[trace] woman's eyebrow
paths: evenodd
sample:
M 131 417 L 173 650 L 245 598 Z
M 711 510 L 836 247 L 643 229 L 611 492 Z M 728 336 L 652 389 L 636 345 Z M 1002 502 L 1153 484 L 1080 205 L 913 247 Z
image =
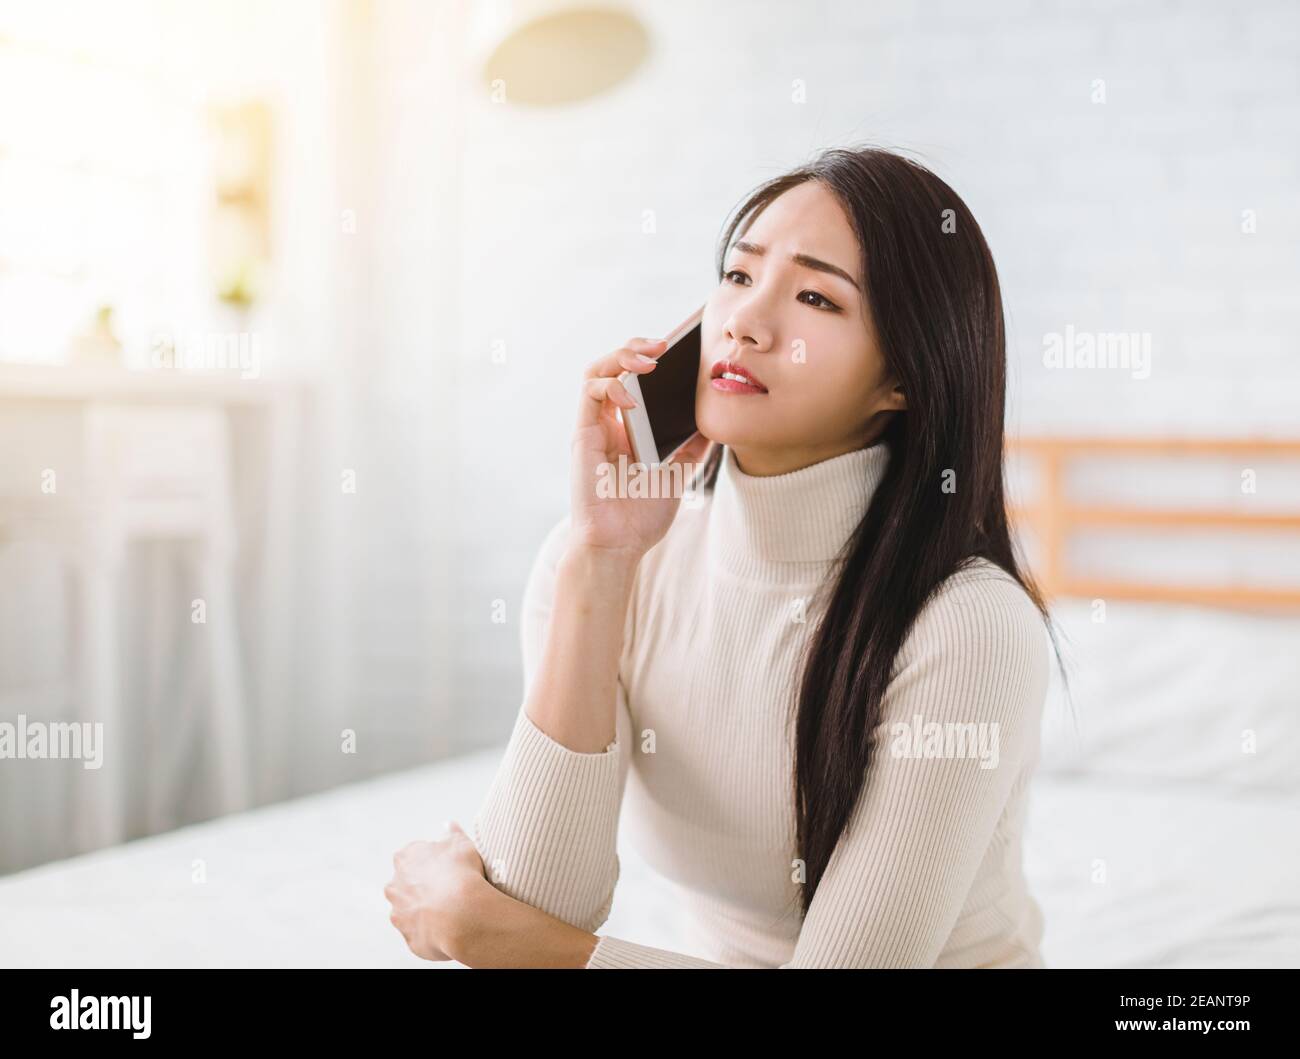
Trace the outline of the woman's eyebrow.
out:
M 848 282 L 861 293 L 861 288 L 855 279 L 848 273 L 839 267 L 802 253 L 791 254 L 790 260 L 795 263 L 811 269 L 839 276 Z M 740 240 L 733 244 L 733 249 L 745 253 L 761 256 L 766 253 L 766 247 L 746 241 Z

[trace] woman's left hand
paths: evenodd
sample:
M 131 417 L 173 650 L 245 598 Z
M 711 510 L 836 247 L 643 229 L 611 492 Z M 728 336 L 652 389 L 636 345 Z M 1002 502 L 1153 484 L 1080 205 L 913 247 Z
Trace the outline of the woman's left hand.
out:
M 472 913 L 470 899 L 481 886 L 488 885 L 482 860 L 473 842 L 455 821 L 450 821 L 447 836 L 438 840 L 412 842 L 394 854 L 395 875 L 383 891 L 394 908 L 389 920 L 402 934 L 412 952 L 424 959 L 435 961 L 453 960 L 460 940 L 465 935 L 466 917 Z

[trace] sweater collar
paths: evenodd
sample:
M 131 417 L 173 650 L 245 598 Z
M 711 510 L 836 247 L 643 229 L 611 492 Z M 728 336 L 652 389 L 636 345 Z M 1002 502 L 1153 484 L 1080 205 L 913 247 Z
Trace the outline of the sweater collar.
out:
M 752 476 L 739 469 L 733 449 L 726 446 L 715 484 L 710 521 L 711 550 L 721 564 L 740 575 L 785 579 L 806 576 L 815 579 L 824 574 L 859 524 L 875 491 L 883 477 L 890 454 L 886 444 L 882 441 L 778 476 Z

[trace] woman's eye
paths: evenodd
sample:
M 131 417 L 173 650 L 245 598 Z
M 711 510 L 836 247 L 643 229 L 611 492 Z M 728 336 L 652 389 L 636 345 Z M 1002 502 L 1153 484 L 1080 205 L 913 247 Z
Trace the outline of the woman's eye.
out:
M 838 307 L 823 296 L 814 291 L 809 290 L 801 293 L 801 298 L 805 295 L 811 295 L 813 299 L 818 299 L 817 303 L 811 302 L 805 302 L 805 304 L 809 304 L 817 308 L 824 308 L 838 311 Z
M 815 308 L 831 311 L 839 311 L 839 307 L 817 292 L 806 289 L 799 296 L 799 300 L 803 300 L 806 295 L 816 300 L 803 302 Z M 730 277 L 737 276 L 747 280 L 748 276 L 742 271 L 733 269 L 723 273 L 722 279 L 727 282 L 733 282 Z

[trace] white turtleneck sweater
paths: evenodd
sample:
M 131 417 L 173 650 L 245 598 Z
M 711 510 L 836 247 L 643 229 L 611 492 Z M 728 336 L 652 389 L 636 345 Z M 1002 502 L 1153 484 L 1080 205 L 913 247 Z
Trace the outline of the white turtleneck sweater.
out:
M 951 576 L 923 609 L 897 657 L 865 784 L 804 919 L 798 913 L 792 746 L 785 727 L 798 686 L 800 656 L 824 611 L 832 561 L 861 518 L 890 456 L 883 442 L 784 475 L 759 477 L 742 473 L 728 448 L 713 493 L 700 492 L 696 507 L 683 501 L 668 532 L 637 566 L 620 663 L 614 742 L 602 753 L 575 752 L 541 731 L 521 707 L 501 765 L 470 832 L 492 879 L 503 892 L 593 933 L 608 918 L 620 870 L 616 850 L 620 819 L 634 848 L 680 892 L 696 957 L 601 934 L 587 968 L 790 967 L 1041 967 L 1042 913 L 1026 887 L 1021 865 L 1021 835 L 1048 679 L 1048 638 L 1042 619 L 1023 589 L 997 565 L 981 560 Z M 521 626 L 526 691 L 542 656 L 559 559 L 566 548 L 567 516 L 546 537 L 526 585 Z

